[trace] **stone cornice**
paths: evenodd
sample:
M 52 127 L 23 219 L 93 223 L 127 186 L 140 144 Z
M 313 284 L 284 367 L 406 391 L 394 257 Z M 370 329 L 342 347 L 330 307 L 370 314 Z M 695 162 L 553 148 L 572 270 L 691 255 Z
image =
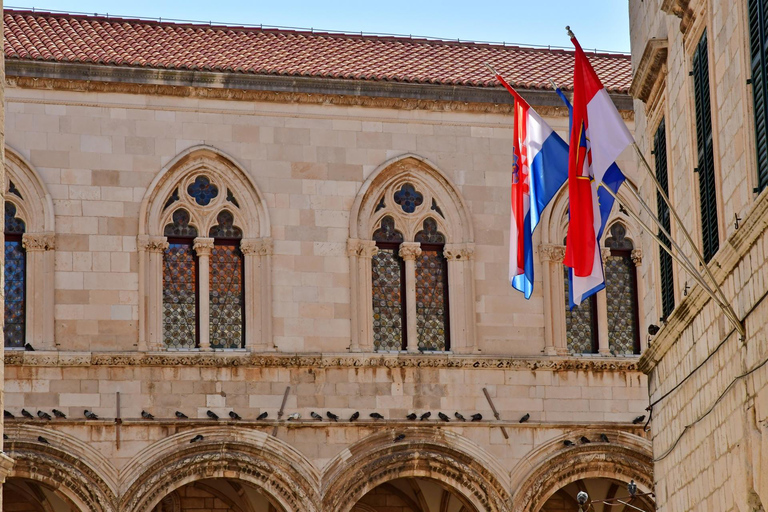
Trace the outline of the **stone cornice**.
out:
M 85 92 L 106 92 L 232 100 L 376 107 L 413 110 L 458 111 L 492 113 L 512 113 L 512 98 L 505 90 L 496 88 L 466 87 L 389 82 L 241 74 L 135 68 L 87 64 L 74 64 L 13 60 L 6 60 L 6 80 L 8 87 Z M 568 111 L 554 92 L 547 90 L 520 90 L 521 95 L 544 117 L 568 117 Z M 634 116 L 631 96 L 624 94 L 610 94 L 625 120 L 632 120 Z
M 717 283 L 722 286 L 727 277 L 732 274 L 744 256 L 768 227 L 768 191 L 764 190 L 759 196 L 748 213 L 743 216 L 745 220 L 737 231 L 732 234 L 722 245 L 708 265 Z M 700 286 L 695 286 L 674 310 L 663 327 L 641 357 L 638 368 L 648 375 L 669 350 L 678 340 L 682 334 L 710 301 L 709 297 Z M 742 307 L 747 311 L 751 308 L 751 304 Z M 759 300 L 759 296 L 752 299 Z
M 655 84 L 664 77 L 662 71 L 667 60 L 668 48 L 668 40 L 664 39 L 652 38 L 647 41 L 644 52 L 635 72 L 630 90 L 630 95 L 647 103 Z
M 169 366 L 293 368 L 424 368 L 499 369 L 533 371 L 607 371 L 611 372 L 638 371 L 638 358 L 618 358 L 596 357 L 592 358 L 544 357 L 539 358 L 448 355 L 348 354 L 298 354 L 205 352 L 126 352 L 122 353 L 106 352 L 6 351 L 4 356 L 5 366 L 52 367 L 103 367 L 144 366 L 148 367 Z

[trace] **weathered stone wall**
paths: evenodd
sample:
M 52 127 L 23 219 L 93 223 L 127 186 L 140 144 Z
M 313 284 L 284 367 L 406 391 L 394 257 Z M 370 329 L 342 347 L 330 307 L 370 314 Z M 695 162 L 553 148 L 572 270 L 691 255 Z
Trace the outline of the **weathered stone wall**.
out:
M 766 417 L 764 384 L 768 376 L 763 365 L 766 356 L 764 327 L 768 239 L 764 230 L 768 196 L 751 192 L 756 183 L 752 92 L 746 81 L 750 77 L 746 1 L 674 1 L 642 2 L 632 0 L 630 6 L 634 67 L 643 70 L 652 38 L 666 39 L 664 65 L 649 74 L 637 73 L 635 82 L 660 85 L 660 94 L 651 94 L 644 102 L 636 101 L 636 138 L 650 162 L 654 134 L 661 117 L 666 119 L 668 161 L 671 199 L 696 241 L 700 240 L 698 195 L 696 140 L 690 57 L 705 28 L 708 34 L 711 91 L 721 248 L 709 266 L 747 330 L 743 341 L 721 312 L 677 265 L 675 271 L 677 307 L 641 359 L 641 368 L 649 373 L 650 399 L 654 402 L 652 428 L 657 505 L 663 511 L 693 510 L 760 511 L 768 500 L 764 481 L 768 476 L 761 463 Z M 647 323 L 658 323 L 661 296 L 651 293 L 646 299 Z M 656 196 L 647 179 L 641 185 L 647 198 Z M 657 270 L 646 276 L 649 283 L 657 283 Z M 675 239 L 684 240 L 678 228 Z M 686 282 L 692 288 L 684 294 Z

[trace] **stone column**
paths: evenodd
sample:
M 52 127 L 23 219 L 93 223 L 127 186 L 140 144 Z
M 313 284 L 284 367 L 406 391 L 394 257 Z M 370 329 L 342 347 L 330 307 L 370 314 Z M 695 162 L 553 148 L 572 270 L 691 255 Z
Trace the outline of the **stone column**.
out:
M 637 313 L 638 323 L 637 327 L 639 331 L 638 335 L 640 340 L 640 350 L 642 354 L 647 347 L 647 340 L 641 327 L 642 323 L 645 319 L 644 310 L 644 305 L 645 289 L 644 282 L 639 274 L 643 256 L 642 249 L 634 249 L 631 253 L 631 258 L 635 266 L 637 289 L 637 305 L 638 309 Z
M 399 255 L 405 262 L 406 298 L 405 296 L 406 308 L 406 314 L 407 352 L 418 352 L 418 340 L 416 316 L 416 298 L 415 259 L 421 255 L 422 251 L 418 242 L 403 242 L 400 246 Z
M 245 347 L 249 351 L 262 351 L 266 349 L 261 333 L 262 329 L 260 313 L 261 309 L 261 296 L 260 291 L 263 285 L 261 280 L 259 251 L 261 247 L 261 239 L 241 239 L 240 247 L 244 260 L 244 272 L 243 276 L 244 298 Z
M 553 296 L 553 285 L 558 282 L 557 270 L 561 271 L 559 276 L 563 276 L 562 265 L 565 249 L 561 246 L 542 244 L 539 248 L 539 257 L 542 264 L 542 281 L 544 304 L 545 343 L 544 354 L 550 356 L 558 356 L 558 351 L 555 346 L 555 339 L 564 339 L 565 331 L 562 324 L 564 301 L 564 291 L 558 295 Z
M 603 356 L 609 356 L 611 355 L 609 347 L 609 337 L 607 307 L 607 293 L 605 288 L 597 293 L 597 311 L 594 313 L 597 315 L 598 323 L 598 353 Z M 609 248 L 601 248 L 602 261 L 605 263 L 610 256 L 611 252 Z
M 22 245 L 26 252 L 26 263 L 28 270 L 26 288 L 26 339 L 34 347 L 39 350 L 55 350 L 54 337 L 54 260 L 55 234 L 48 232 L 43 233 L 25 233 L 22 237 Z
M 372 334 L 372 258 L 378 251 L 375 241 L 370 240 L 348 239 L 347 246 L 347 253 L 349 258 L 350 278 L 350 311 L 351 319 L 350 346 L 350 352 L 373 351 Z
M 146 320 L 146 329 L 140 330 L 140 336 L 144 330 L 144 340 L 139 339 L 139 350 L 159 350 L 164 348 L 163 331 L 163 287 L 164 253 L 169 246 L 166 236 L 152 236 L 141 239 L 139 244 L 140 256 L 142 251 L 146 253 L 145 257 L 140 259 L 140 265 L 142 261 L 146 261 L 144 272 L 144 276 L 140 278 L 140 285 L 143 281 L 145 288 L 144 293 L 144 313 Z M 141 316 L 141 303 L 142 297 L 140 292 L 140 318 Z
M 258 251 L 260 280 L 261 285 L 258 291 L 260 297 L 259 301 L 260 305 L 261 345 L 267 350 L 275 350 L 276 348 L 273 339 L 272 323 L 273 319 L 272 310 L 272 268 L 271 263 L 274 247 L 272 238 L 262 238 Z
M 450 324 L 450 350 L 457 353 L 471 353 L 477 346 L 475 335 L 476 300 L 474 287 L 473 266 L 474 244 L 446 244 L 443 253 L 447 260 L 448 272 L 448 287 L 446 291 L 449 295 L 449 309 L 448 316 Z
M 0 59 L 0 183 L 5 183 L 5 178 L 4 127 L 4 88 L 5 82 L 4 59 Z M 6 475 L 10 473 L 13 461 L 3 453 L 0 456 L 0 510 L 3 510 L 2 501 L 2 483 L 4 483 Z M 4 408 L 4 366 L 0 362 L 0 408 Z M 0 295 L 3 308 L 4 308 L 4 278 L 0 278 Z M 0 53 L 3 49 L 2 36 L 3 27 L 0 23 Z M 0 350 L 0 361 L 4 361 L 4 344 Z M 4 251 L 0 258 L 0 263 L 4 269 Z M 0 434 L 4 429 L 4 420 L 0 420 Z M 0 11 L 2 7 L 2 0 L 0 0 Z M 5 239 L 1 233 L 0 238 Z
M 210 268 L 210 255 L 214 246 L 214 238 L 196 237 L 194 241 L 193 247 L 198 257 L 198 306 L 199 328 L 200 332 L 198 333 L 199 343 L 199 349 L 202 351 L 211 351 L 210 336 L 210 306 L 209 302 L 210 286 L 210 278 L 209 274 Z

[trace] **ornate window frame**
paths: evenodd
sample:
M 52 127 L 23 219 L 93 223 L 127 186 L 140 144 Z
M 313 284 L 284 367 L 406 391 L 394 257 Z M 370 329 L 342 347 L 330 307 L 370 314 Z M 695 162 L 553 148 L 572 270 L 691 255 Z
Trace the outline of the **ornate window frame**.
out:
M 26 231 L 22 237 L 22 245 L 26 252 L 26 282 L 25 341 L 38 350 L 55 350 L 56 344 L 54 338 L 55 254 L 55 218 L 52 198 L 41 178 L 32 165 L 20 154 L 6 146 L 5 151 L 5 177 L 4 190 L 6 200 L 13 202 L 17 209 L 17 216 L 26 222 Z M 10 191 L 11 181 L 15 187 L 15 192 Z
M 423 157 L 409 153 L 394 158 L 384 163 L 371 173 L 360 189 L 351 209 L 350 222 L 350 236 L 347 247 L 350 269 L 351 305 L 351 335 L 350 352 L 370 352 L 374 351 L 373 336 L 371 262 L 377 250 L 372 235 L 385 215 L 398 215 L 391 204 L 380 208 L 381 199 L 385 192 L 408 182 L 424 193 L 425 204 L 403 228 L 407 247 L 420 244 L 410 242 L 427 217 L 436 219 L 439 229 L 445 236 L 444 256 L 448 261 L 448 298 L 450 323 L 449 340 L 450 352 L 469 353 L 475 350 L 476 302 L 474 279 L 474 237 L 470 212 L 457 187 L 433 164 Z M 407 318 L 416 319 L 415 301 L 406 301 Z M 408 352 L 418 352 L 416 336 L 409 337 Z M 442 214 L 431 208 L 433 199 Z
M 568 223 L 568 199 L 567 188 L 563 187 L 553 201 L 551 207 L 546 209 L 540 223 L 542 230 L 538 254 L 542 269 L 545 321 L 545 343 L 544 354 L 550 356 L 568 356 L 564 299 L 565 295 L 565 281 L 563 267 L 565 247 L 562 243 L 566 236 Z M 639 274 L 643 259 L 643 253 L 640 243 L 640 229 L 631 218 L 620 213 L 618 204 L 615 204 L 605 228 L 601 244 L 602 258 L 604 262 L 612 250 L 604 246 L 606 237 L 610 236 L 610 229 L 618 221 L 625 226 L 627 232 L 626 237 L 634 242 L 635 247 L 631 256 L 638 273 L 637 286 L 637 317 L 642 325 L 644 317 L 644 305 L 642 299 L 645 295 L 644 283 Z M 598 355 L 611 357 L 607 319 L 607 302 L 606 291 L 602 290 L 596 294 L 598 337 Z M 639 211 L 639 206 L 635 198 L 622 187 L 618 194 L 621 199 L 629 204 L 633 211 Z M 640 329 L 640 346 L 641 354 L 646 348 L 646 341 Z M 634 187 L 628 178 L 627 183 Z
M 235 224 L 243 230 L 240 248 L 244 257 L 245 328 L 246 350 L 253 351 L 273 350 L 272 329 L 271 270 L 272 242 L 269 215 L 263 196 L 252 178 L 233 158 L 214 147 L 199 145 L 187 149 L 167 164 L 155 178 L 147 190 L 140 209 L 138 242 L 139 260 L 139 351 L 166 350 L 163 341 L 162 286 L 163 254 L 169 242 L 162 232 L 176 208 L 164 208 L 178 186 L 179 190 L 194 176 L 203 173 L 220 185 L 222 197 L 229 189 L 236 195 L 237 207 L 227 208 L 235 217 Z M 194 244 L 198 254 L 200 269 L 207 268 L 213 239 L 207 237 L 210 227 L 216 224 L 216 213 L 202 215 L 192 204 L 181 202 L 189 212 L 198 234 Z M 200 308 L 201 323 L 199 350 L 206 351 L 211 350 L 205 313 L 208 308 L 206 278 L 201 273 Z

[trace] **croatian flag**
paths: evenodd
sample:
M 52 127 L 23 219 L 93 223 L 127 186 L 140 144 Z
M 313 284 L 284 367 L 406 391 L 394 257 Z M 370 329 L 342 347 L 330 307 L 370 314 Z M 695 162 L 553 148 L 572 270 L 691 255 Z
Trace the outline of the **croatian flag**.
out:
M 625 178 L 614 162 L 625 148 L 633 143 L 633 138 L 576 39 L 572 38 L 575 50 L 574 86 L 569 158 L 569 210 L 570 218 L 566 244 L 565 265 L 571 268 L 573 279 L 571 284 L 572 298 L 571 306 L 580 304 L 582 300 L 605 287 L 599 242 L 610 208 L 604 215 L 601 203 L 609 193 L 598 194 L 598 188 L 601 184 L 616 191 Z
M 528 300 L 533 292 L 534 272 L 532 233 L 538 224 L 543 210 L 565 182 L 568 175 L 568 147 L 561 137 L 555 133 L 527 103 L 500 75 L 496 74 L 497 80 L 504 85 L 514 98 L 513 165 L 512 173 L 509 278 L 512 286 L 523 293 Z

